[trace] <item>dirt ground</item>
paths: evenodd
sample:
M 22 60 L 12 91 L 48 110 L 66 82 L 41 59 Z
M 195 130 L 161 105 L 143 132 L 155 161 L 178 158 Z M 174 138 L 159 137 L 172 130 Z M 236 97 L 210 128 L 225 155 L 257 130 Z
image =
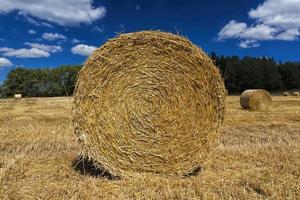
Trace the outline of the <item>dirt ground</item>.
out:
M 80 149 L 74 136 L 71 121 L 72 98 L 33 98 L 18 100 L 0 100 L 0 199 L 300 199 L 300 97 L 273 97 L 273 106 L 268 112 L 258 112 L 242 110 L 239 104 L 239 97 L 230 95 L 227 99 L 227 112 L 220 145 L 211 154 L 200 173 L 196 176 L 188 178 L 169 178 L 157 175 L 140 174 L 135 177 L 118 180 L 112 180 L 106 177 L 96 177 L 87 173 L 83 174 L 76 170 L 74 166 L 76 156 Z

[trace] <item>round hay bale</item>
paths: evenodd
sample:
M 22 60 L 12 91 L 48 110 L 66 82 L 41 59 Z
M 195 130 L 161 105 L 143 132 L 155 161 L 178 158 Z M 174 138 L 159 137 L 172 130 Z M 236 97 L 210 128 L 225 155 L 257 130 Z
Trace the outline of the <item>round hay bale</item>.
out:
M 300 94 L 299 92 L 295 92 L 294 91 L 293 96 L 299 96 Z
M 209 57 L 200 49 L 185 38 L 173 34 L 156 31 L 145 31 L 134 33 L 122 34 L 108 42 L 94 52 L 87 61 L 79 74 L 75 90 L 74 107 L 74 120 L 75 132 L 82 142 L 83 149 L 82 153 L 95 161 L 97 165 L 107 170 L 113 175 L 124 176 L 136 172 L 147 172 L 174 175 L 182 175 L 198 167 L 206 158 L 208 154 L 215 146 L 220 136 L 220 129 L 224 119 L 225 89 L 223 81 L 217 69 Z
M 240 97 L 240 103 L 242 107 L 242 108 L 246 109 L 257 110 L 264 110 L 269 108 L 272 102 L 272 99 L 271 95 L 268 91 L 261 89 L 254 89 L 250 90 L 247 90 L 242 93 Z
M 16 100 L 22 99 L 22 94 L 15 94 L 14 97 L 15 101 Z
M 284 91 L 283 96 L 290 96 L 290 93 L 289 92 L 285 92 Z

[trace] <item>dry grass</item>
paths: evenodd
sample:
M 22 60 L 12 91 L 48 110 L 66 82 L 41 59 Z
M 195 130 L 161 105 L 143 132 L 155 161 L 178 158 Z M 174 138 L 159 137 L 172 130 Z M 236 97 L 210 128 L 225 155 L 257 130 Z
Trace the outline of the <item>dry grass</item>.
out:
M 138 177 L 128 178 L 120 180 L 110 180 L 105 177 L 95 177 L 88 175 L 82 175 L 72 168 L 72 164 L 79 149 L 71 125 L 71 98 L 48 98 L 13 100 L 0 100 L 0 199 L 300 199 L 300 97 L 274 97 L 271 109 L 266 112 L 258 112 L 242 110 L 239 104 L 239 97 L 228 97 L 227 102 L 227 111 L 221 144 L 211 155 L 199 175 L 189 178 L 172 179 L 153 175 L 142 174 Z

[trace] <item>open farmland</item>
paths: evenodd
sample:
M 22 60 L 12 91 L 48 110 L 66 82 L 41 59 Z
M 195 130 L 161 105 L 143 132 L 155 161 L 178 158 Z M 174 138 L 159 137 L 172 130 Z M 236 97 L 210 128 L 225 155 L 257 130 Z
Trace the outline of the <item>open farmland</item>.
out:
M 134 177 L 120 180 L 110 180 L 106 177 L 95 177 L 88 174 L 84 175 L 75 170 L 72 165 L 80 148 L 73 133 L 71 121 L 72 113 L 72 98 L 34 98 L 18 100 L 0 100 L 0 199 L 300 199 L 300 97 L 273 97 L 274 102 L 270 110 L 266 112 L 258 112 L 242 110 L 239 104 L 239 97 L 235 96 L 227 97 L 225 123 L 222 130 L 223 134 L 219 145 L 202 167 L 202 171 L 197 176 L 179 179 L 171 178 L 150 174 L 139 174 Z

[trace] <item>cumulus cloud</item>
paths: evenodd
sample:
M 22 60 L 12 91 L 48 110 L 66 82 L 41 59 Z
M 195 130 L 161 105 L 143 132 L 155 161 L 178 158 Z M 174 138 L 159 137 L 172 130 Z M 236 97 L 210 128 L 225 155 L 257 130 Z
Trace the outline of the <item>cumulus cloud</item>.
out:
M 23 58 L 34 58 L 49 57 L 50 55 L 50 53 L 46 51 L 34 48 L 26 49 L 27 48 L 23 48 L 19 49 L 12 49 L 3 53 L 4 56 L 12 57 Z
M 42 38 L 49 41 L 60 40 L 65 40 L 66 38 L 64 35 L 56 33 L 43 33 Z
M 242 41 L 239 43 L 239 47 L 242 48 L 255 48 L 260 46 L 260 44 L 255 40 L 244 40 L 246 41 Z
M 43 44 L 35 43 L 26 42 L 25 44 L 31 47 L 32 48 L 33 48 L 45 51 L 52 53 L 62 52 L 60 51 L 62 51 L 62 47 L 57 45 L 47 45 Z
M 24 12 L 19 11 L 17 16 L 14 18 L 18 20 L 23 19 L 25 19 L 25 21 L 31 24 L 36 26 L 43 27 L 53 28 L 53 25 L 50 24 L 41 20 L 38 20 L 34 19 L 28 15 L 23 13 Z M 22 17 L 24 18 L 19 18 Z M 0 12 L 1 14 L 1 10 Z
M 5 47 L 0 47 L 0 52 L 4 52 L 13 51 L 15 49 L 11 48 Z
M 294 29 L 290 29 L 283 32 L 277 35 L 277 38 L 278 40 L 293 41 L 298 39 L 298 36 L 300 36 L 300 32 L 299 29 L 295 28 Z
M 16 10 L 20 11 L 24 15 L 28 15 L 44 20 L 64 26 L 76 26 L 80 24 L 90 24 L 95 21 L 99 19 L 104 17 L 106 13 L 106 8 L 102 6 L 96 7 L 93 6 L 93 0 L 41 0 L 37 1 L 11 0 L 0 0 L 0 13 L 8 13 Z
M 271 27 L 267 25 L 261 24 L 257 24 L 259 25 L 249 27 L 243 32 L 240 35 L 241 38 L 247 39 L 264 40 L 270 40 L 274 39 L 274 35 L 277 31 L 277 29 L 273 27 Z
M 285 29 L 299 28 L 300 26 L 300 0 L 266 0 L 263 4 L 259 5 L 256 9 L 251 9 L 250 13 L 249 11 L 249 16 L 254 19 L 256 19 L 260 22 L 264 24 L 281 27 Z
M 249 17 L 254 20 L 253 24 L 249 25 L 245 23 L 232 20 L 222 28 L 218 35 L 219 40 L 233 39 L 237 39 L 241 40 L 239 45 L 241 48 L 245 48 L 258 47 L 259 45 L 258 41 L 273 40 L 278 40 L 291 41 L 298 40 L 300 35 L 300 0 L 266 0 L 263 4 L 259 5 L 256 9 L 251 9 L 249 13 Z
M 277 29 L 268 25 L 260 24 L 253 26 L 247 27 L 249 26 L 245 23 L 235 22 L 237 21 L 232 20 L 219 32 L 218 37 L 221 40 L 233 38 L 241 39 L 256 40 L 270 40 L 274 39 L 274 35 L 277 31 Z
M 6 58 L 0 57 L 0 68 L 3 67 L 11 67 L 12 65 L 11 61 Z
M 245 23 L 241 23 L 234 21 L 236 20 L 231 20 L 228 24 L 224 26 L 222 30 L 219 32 L 218 37 L 220 40 L 232 38 L 238 38 L 241 33 L 245 31 L 246 28 L 247 30 L 247 24 Z
M 31 48 L 25 48 L 17 49 L 5 47 L 0 47 L 0 52 L 2 52 L 2 55 L 9 57 L 26 58 L 37 58 L 48 57 L 53 53 L 61 52 L 62 50 L 61 46 L 53 45 L 48 45 L 36 43 L 30 43 L 28 42 L 24 44 L 28 46 Z
M 79 44 L 77 45 L 73 47 L 72 46 L 71 52 L 74 54 L 85 56 L 89 56 L 91 53 L 97 49 L 97 47 L 93 46 L 91 46 L 83 44 Z

